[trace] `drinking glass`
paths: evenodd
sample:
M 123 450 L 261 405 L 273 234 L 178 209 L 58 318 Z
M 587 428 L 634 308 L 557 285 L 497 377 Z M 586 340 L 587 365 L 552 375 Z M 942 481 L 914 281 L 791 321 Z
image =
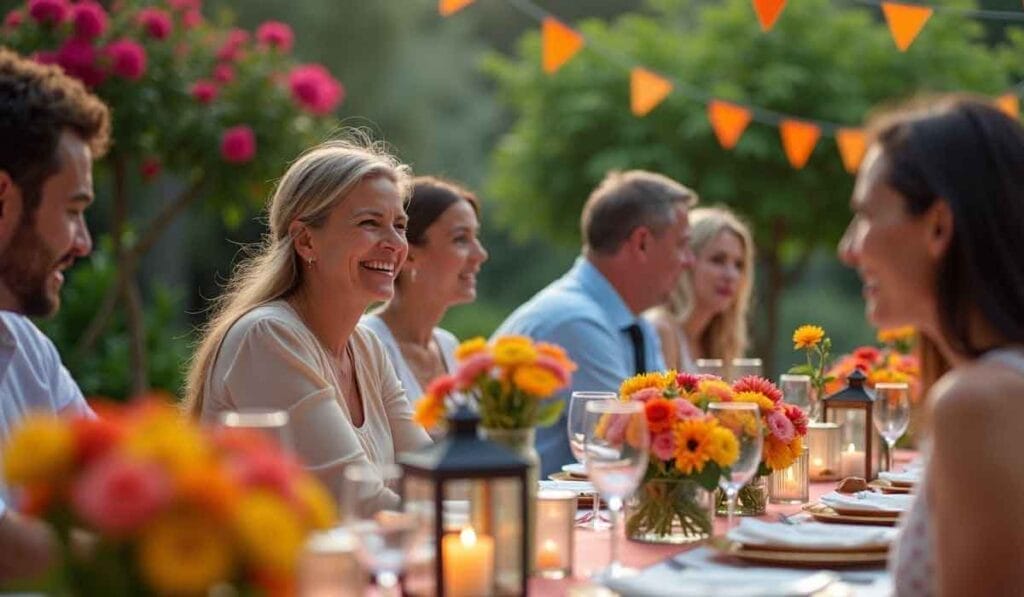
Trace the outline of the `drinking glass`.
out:
M 635 574 L 635 570 L 626 569 L 619 562 L 619 525 L 624 502 L 637 488 L 647 469 L 648 459 L 649 437 L 643 404 L 639 402 L 623 402 L 616 400 L 593 400 L 587 402 L 585 409 L 585 465 L 589 478 L 607 504 L 611 517 L 610 560 L 607 569 L 596 574 L 605 578 L 613 578 Z
M 806 375 L 782 374 L 779 379 L 779 387 L 786 403 L 792 404 L 800 408 L 805 414 L 810 421 L 816 420 L 817 401 L 816 397 L 812 393 L 810 376 Z
M 585 467 L 586 463 L 585 439 L 586 435 L 586 405 L 592 401 L 603 400 L 614 400 L 618 396 L 612 392 L 574 391 L 571 395 L 567 420 L 567 429 L 571 451 L 578 462 Z M 609 528 L 609 523 L 600 517 L 600 500 L 594 495 L 592 512 L 590 516 L 590 526 L 595 530 L 604 530 Z M 588 524 L 585 518 L 580 524 Z
M 703 374 L 712 375 L 724 378 L 724 363 L 722 359 L 699 358 L 695 363 L 698 374 Z
M 758 358 L 733 358 L 731 365 L 731 381 L 735 381 L 749 375 L 762 376 L 763 370 L 762 359 Z
M 909 425 L 910 413 L 909 384 L 905 383 L 876 383 L 875 388 L 876 399 L 873 408 L 873 416 L 875 428 L 884 439 L 887 445 L 887 470 L 892 471 L 892 460 L 895 443 L 906 431 Z
M 718 402 L 709 404 L 708 413 L 723 427 L 733 433 L 737 440 L 739 448 L 739 456 L 729 470 L 729 474 L 720 478 L 719 485 L 726 495 L 728 512 L 727 527 L 732 528 L 737 495 L 739 490 L 757 473 L 761 459 L 763 438 L 759 409 L 756 404 L 743 402 Z
M 368 464 L 350 464 L 345 468 L 342 489 L 342 509 L 345 524 L 355 538 L 357 544 L 356 555 L 361 564 L 373 574 L 383 595 L 399 595 L 398 581 L 409 557 L 416 549 L 428 526 L 424 510 L 404 502 L 400 493 L 401 469 L 393 464 L 378 467 Z M 398 496 L 398 502 L 381 494 L 382 486 Z
M 269 409 L 240 409 L 220 413 L 220 427 L 227 429 L 246 429 L 260 434 L 276 443 L 284 453 L 294 454 L 294 449 L 289 422 L 289 416 L 286 411 Z

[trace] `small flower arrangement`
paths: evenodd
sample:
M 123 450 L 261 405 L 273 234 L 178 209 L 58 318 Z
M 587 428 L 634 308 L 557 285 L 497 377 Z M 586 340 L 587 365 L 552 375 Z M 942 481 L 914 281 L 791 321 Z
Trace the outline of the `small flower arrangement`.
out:
M 792 338 L 794 345 L 794 350 L 803 350 L 806 355 L 806 363 L 792 367 L 787 371 L 792 374 L 807 375 L 810 379 L 811 385 L 819 400 L 826 395 L 826 385 L 835 379 L 827 370 L 831 349 L 831 340 L 820 326 L 805 324 L 795 330 Z
M 512 430 L 552 425 L 557 422 L 564 407 L 563 400 L 549 400 L 559 391 L 570 386 L 572 372 L 576 370 L 576 365 L 558 345 L 534 341 L 527 337 L 510 335 L 499 337 L 490 343 L 483 338 L 473 338 L 462 343 L 455 352 L 458 367 L 455 373 L 438 377 L 429 384 L 424 395 L 416 405 L 414 420 L 428 429 L 437 429 L 448 407 L 469 399 L 474 400 L 484 428 Z
M 60 562 L 48 580 L 47 592 L 122 595 L 171 594 L 204 594 L 217 585 L 230 584 L 243 591 L 278 593 L 294 590 L 295 567 L 309 532 L 329 528 L 337 521 L 332 498 L 317 481 L 262 434 L 246 430 L 203 431 L 166 403 L 144 402 L 119 410 L 110 409 L 99 418 L 64 420 L 43 416 L 29 416 L 13 433 L 3 451 L 4 472 L 25 513 L 48 521 L 55 530 L 61 546 Z M 84 531 L 96 538 L 86 550 L 72 549 L 72 532 Z
M 829 394 L 834 393 L 842 388 L 847 376 L 856 369 L 860 369 L 867 377 L 867 385 L 873 388 L 877 383 L 892 382 L 900 382 L 909 384 L 911 401 L 915 404 L 919 402 L 921 393 L 919 380 L 920 374 L 920 365 L 918 359 L 913 353 L 916 333 L 913 327 L 879 330 L 877 338 L 882 347 L 862 346 L 855 349 L 849 354 L 842 355 L 828 371 L 828 377 L 833 378 L 826 384 L 825 391 Z

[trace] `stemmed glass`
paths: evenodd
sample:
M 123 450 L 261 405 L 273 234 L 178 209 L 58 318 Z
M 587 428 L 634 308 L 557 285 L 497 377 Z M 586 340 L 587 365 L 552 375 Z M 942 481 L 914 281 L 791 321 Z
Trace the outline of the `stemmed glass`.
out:
M 887 445 L 887 470 L 891 471 L 894 446 L 897 441 L 905 432 L 909 426 L 910 412 L 909 385 L 905 383 L 875 383 L 875 389 L 876 399 L 873 408 L 873 416 L 875 428 L 884 439 Z
M 779 388 L 783 395 L 785 401 L 798 407 L 805 413 L 809 420 L 816 420 L 817 401 L 812 394 L 810 376 L 806 375 L 786 374 L 782 374 L 779 379 Z
M 585 405 L 585 466 L 590 480 L 607 503 L 611 517 L 610 558 L 608 567 L 597 575 L 607 578 L 614 578 L 635 574 L 635 570 L 624 568 L 619 561 L 619 524 L 624 502 L 637 488 L 647 469 L 648 459 L 649 437 L 643 404 L 639 402 L 624 402 L 616 400 L 590 400 Z
M 358 560 L 374 575 L 383 595 L 398 595 L 399 576 L 420 541 L 424 537 L 427 526 L 424 512 L 413 504 L 404 503 L 400 492 L 401 469 L 395 465 L 375 466 L 368 464 L 350 464 L 345 468 L 342 489 L 342 510 L 344 523 L 356 540 Z M 389 496 L 381 492 L 386 489 L 393 493 Z M 394 495 L 398 495 L 398 502 L 394 502 Z
M 613 400 L 618 396 L 613 392 L 574 391 L 571 395 L 567 419 L 567 429 L 571 451 L 578 462 L 585 467 L 586 463 L 585 439 L 586 435 L 586 407 L 589 402 L 601 400 Z M 600 500 L 594 495 L 590 526 L 595 530 L 603 530 L 608 529 L 610 525 L 600 517 Z M 582 520 L 581 524 L 586 524 L 587 520 Z
M 707 413 L 716 419 L 719 425 L 729 430 L 736 437 L 739 448 L 738 458 L 729 469 L 729 474 L 720 478 L 719 485 L 726 495 L 728 512 L 727 527 L 732 528 L 737 495 L 739 490 L 757 473 L 761 459 L 763 438 L 761 421 L 758 407 L 755 403 L 737 402 L 718 402 L 709 404 Z
M 294 454 L 293 440 L 289 424 L 289 416 L 287 412 L 282 410 L 262 409 L 240 409 L 221 413 L 219 421 L 221 427 L 227 429 L 246 429 L 260 434 L 276 443 L 284 453 Z

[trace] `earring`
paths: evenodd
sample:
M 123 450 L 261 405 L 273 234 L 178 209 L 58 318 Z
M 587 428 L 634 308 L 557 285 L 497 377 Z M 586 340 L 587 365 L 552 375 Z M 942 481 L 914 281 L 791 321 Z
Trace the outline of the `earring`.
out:
M 315 262 L 315 260 L 313 257 L 309 257 L 307 261 L 307 265 L 308 267 L 312 267 Z

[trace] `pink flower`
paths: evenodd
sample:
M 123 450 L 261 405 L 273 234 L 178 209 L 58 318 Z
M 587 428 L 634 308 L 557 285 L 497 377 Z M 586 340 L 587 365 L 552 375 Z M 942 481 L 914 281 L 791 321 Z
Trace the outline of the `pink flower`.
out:
M 625 433 L 631 417 L 617 414 L 608 414 L 611 419 L 605 432 L 605 439 L 610 443 L 614 445 L 618 445 L 622 443 L 625 437 Z
M 808 420 L 806 414 L 797 406 L 790 404 L 783 405 L 786 416 L 792 424 L 797 435 L 801 436 L 805 436 L 807 433 Z
M 28 10 L 29 14 L 33 19 L 42 24 L 58 24 L 64 22 L 69 16 L 70 8 L 65 0 L 29 0 L 28 5 Z
M 115 536 L 129 533 L 144 524 L 166 504 L 170 501 L 172 494 L 171 482 L 161 468 L 153 464 L 131 460 L 117 455 L 112 455 L 104 458 L 89 467 L 72 488 L 72 507 L 84 521 L 101 531 Z
M 674 432 L 671 430 L 655 435 L 652 439 L 651 446 L 651 450 L 654 455 L 661 460 L 671 460 L 675 458 L 677 445 Z
M 71 15 L 75 36 L 84 40 L 92 40 L 102 35 L 106 30 L 108 21 L 106 12 L 102 6 L 93 1 L 85 1 L 73 6 L 71 10 Z
M 702 410 L 687 400 L 680 398 L 671 400 L 675 408 L 676 418 L 680 420 L 703 417 L 704 413 Z
M 637 401 L 646 403 L 649 400 L 662 397 L 662 391 L 656 388 L 650 387 L 652 388 L 644 388 L 635 392 L 627 397 L 632 401 Z
M 4 18 L 4 26 L 13 29 L 18 28 L 22 23 L 24 19 L 23 13 L 19 10 L 15 9 L 10 11 Z
M 677 374 L 676 379 L 676 384 L 686 392 L 691 392 L 696 389 L 700 378 L 698 375 L 682 372 Z
M 754 375 L 748 375 L 736 381 L 732 386 L 734 391 L 738 393 L 743 392 L 756 392 L 762 394 L 777 405 L 782 399 L 782 393 L 769 379 Z
M 54 62 L 62 67 L 67 74 L 77 78 L 90 87 L 94 87 L 105 81 L 106 75 L 97 62 L 95 49 L 89 41 L 83 39 L 71 38 L 59 49 L 53 57 Z M 46 58 L 40 56 L 36 59 L 44 63 Z
M 268 489 L 287 499 L 293 498 L 292 481 L 297 472 L 295 463 L 276 449 L 269 447 L 250 451 L 243 454 L 237 454 L 231 465 L 234 475 L 244 487 L 256 487 Z
M 267 21 L 260 25 L 256 33 L 256 37 L 259 43 L 263 47 L 275 49 L 283 53 L 289 52 L 293 46 L 294 36 L 292 29 L 287 24 L 277 21 Z
M 225 130 L 221 140 L 221 156 L 227 163 L 240 164 L 251 161 L 256 153 L 256 140 L 254 131 L 248 125 L 239 125 Z
M 440 398 L 445 397 L 455 389 L 457 381 L 454 375 L 443 375 L 433 380 L 428 386 L 426 390 L 427 393 Z
M 149 7 L 139 11 L 137 17 L 137 21 L 147 32 L 152 37 L 159 40 L 166 39 L 171 33 L 173 27 L 171 17 L 169 13 L 161 9 Z
M 772 435 L 777 439 L 785 443 L 788 443 L 793 440 L 795 432 L 794 425 L 786 415 L 783 409 L 776 409 L 771 412 L 765 417 L 765 421 Z
M 456 373 L 457 387 L 461 389 L 465 389 L 471 387 L 478 377 L 491 369 L 494 365 L 494 358 L 490 354 L 484 353 L 479 353 L 464 361 Z
M 193 84 L 190 91 L 192 97 L 201 104 L 209 104 L 217 97 L 218 89 L 215 83 L 206 79 L 202 79 Z
M 201 0 L 168 0 L 168 4 L 172 9 L 181 11 L 190 10 L 199 10 L 202 4 Z
M 162 170 L 162 161 L 157 157 L 151 156 L 144 159 L 143 160 L 140 165 L 140 174 L 144 180 L 149 181 L 159 176 Z
M 232 62 L 238 60 L 242 56 L 244 48 L 242 47 L 249 41 L 249 32 L 236 28 L 230 31 L 225 42 L 217 52 L 217 59 L 226 62 Z
M 235 77 L 235 72 L 233 67 L 228 64 L 219 64 L 214 67 L 213 74 L 214 79 L 221 83 L 229 83 L 233 81 Z
M 190 9 L 185 11 L 182 17 L 182 24 L 185 29 L 192 29 L 197 27 L 203 23 L 203 17 L 199 10 L 195 9 Z
M 49 65 L 58 63 L 58 53 L 54 51 L 48 51 L 44 50 L 33 53 L 32 57 L 35 61 L 41 64 Z
M 106 52 L 112 63 L 112 70 L 116 75 L 129 80 L 139 80 L 145 74 L 147 63 L 147 56 L 144 48 L 136 42 L 125 39 L 111 43 L 106 48 Z
M 344 89 L 340 83 L 332 77 L 328 71 L 323 66 L 316 64 L 297 66 L 289 75 L 289 84 L 293 98 L 302 107 L 316 115 L 324 115 L 333 111 L 342 100 L 344 96 Z

